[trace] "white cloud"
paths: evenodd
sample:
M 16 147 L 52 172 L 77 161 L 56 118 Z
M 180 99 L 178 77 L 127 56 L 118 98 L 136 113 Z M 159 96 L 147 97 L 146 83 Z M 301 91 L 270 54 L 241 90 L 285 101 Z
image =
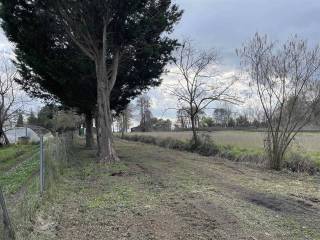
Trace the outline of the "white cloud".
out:
M 181 21 L 172 35 L 176 37 L 187 36 L 195 41 L 199 48 L 206 49 L 217 48 L 221 53 L 222 61 L 224 65 L 220 67 L 221 75 L 220 80 L 229 78 L 234 75 L 239 75 L 239 60 L 235 53 L 235 49 L 241 47 L 242 43 L 246 41 L 252 37 L 254 33 L 258 31 L 269 35 L 273 39 L 282 41 L 295 34 L 307 39 L 312 43 L 319 42 L 320 36 L 319 26 L 320 18 L 320 0 L 314 0 L 249 0 L 175 0 L 185 12 Z M 153 114 L 157 117 L 162 117 L 174 119 L 176 114 L 174 110 L 166 110 L 176 107 L 176 99 L 170 95 L 167 91 L 168 86 L 174 84 L 178 76 L 172 74 L 163 76 L 163 84 L 158 88 L 150 90 L 149 94 L 152 100 L 152 108 Z M 246 79 L 242 76 L 239 81 L 234 87 L 238 92 L 244 96 L 245 103 L 240 106 L 234 107 L 235 111 L 240 111 L 257 106 L 259 103 L 254 93 L 248 86 Z M 1 30 L 0 32 L 0 49 L 10 50 L 14 47 L 7 40 Z
M 160 118 L 170 119 L 171 121 L 175 122 L 176 118 L 177 99 L 169 93 L 169 89 L 172 89 L 177 83 L 177 79 L 181 77 L 178 73 L 177 69 L 171 67 L 169 73 L 162 76 L 163 82 L 161 86 L 153 89 L 148 92 L 148 95 L 151 99 L 151 110 L 154 116 Z M 239 78 L 232 87 L 232 91 L 237 94 L 236 95 L 240 96 L 243 101 L 240 105 L 229 105 L 236 112 L 246 111 L 251 108 L 255 107 L 258 103 L 253 93 L 249 87 L 247 78 L 243 77 L 238 69 L 228 69 L 224 67 L 218 67 L 219 75 L 213 79 L 213 83 L 224 84 L 226 85 L 235 78 Z M 219 102 L 214 102 L 205 113 L 212 116 L 213 108 L 222 107 L 226 104 Z

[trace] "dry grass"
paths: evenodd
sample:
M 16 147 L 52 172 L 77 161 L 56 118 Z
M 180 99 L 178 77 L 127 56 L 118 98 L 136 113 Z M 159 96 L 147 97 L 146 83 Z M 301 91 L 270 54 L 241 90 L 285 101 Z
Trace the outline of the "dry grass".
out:
M 265 137 L 265 133 L 261 132 L 243 131 L 219 131 L 215 132 L 206 132 L 206 134 L 209 134 L 216 143 L 220 145 L 230 145 L 241 148 L 263 148 L 263 142 Z M 300 133 L 294 143 L 298 148 L 298 146 L 302 148 L 308 152 L 319 152 L 320 150 L 319 141 L 320 143 L 320 133 Z M 176 138 L 182 140 L 188 140 L 192 138 L 192 134 L 189 130 L 185 132 L 158 132 L 136 133 L 132 133 L 134 134 L 149 135 L 162 138 L 169 137 Z
M 122 141 L 117 141 L 117 150 L 122 162 L 112 166 L 103 166 L 94 164 L 95 152 L 79 148 L 75 156 L 73 167 L 66 172 L 64 180 L 59 187 L 56 198 L 40 206 L 28 239 L 145 239 L 195 239 L 227 239 L 231 240 L 246 239 L 272 240 L 283 239 L 320 239 L 320 202 L 319 179 L 315 177 L 274 172 L 250 168 L 216 158 L 204 157 L 194 154 L 170 150 L 152 145 Z
M 263 142 L 265 137 L 265 133 L 261 132 L 243 131 L 219 131 L 215 132 L 206 132 L 204 133 L 209 134 L 216 144 L 223 146 L 232 146 L 239 154 L 242 152 L 248 153 L 253 152 L 255 153 L 263 151 Z M 300 133 L 295 140 L 293 144 L 292 149 L 310 157 L 320 164 L 320 133 Z M 133 134 L 144 135 L 157 137 L 162 138 L 170 137 L 175 139 L 184 140 L 190 140 L 193 134 L 189 131 L 186 132 L 158 132 L 136 133 L 130 133 Z

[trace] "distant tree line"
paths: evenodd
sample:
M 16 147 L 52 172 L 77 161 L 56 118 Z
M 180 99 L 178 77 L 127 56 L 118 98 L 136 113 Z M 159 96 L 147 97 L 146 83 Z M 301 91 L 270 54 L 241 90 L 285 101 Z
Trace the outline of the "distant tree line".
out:
M 138 113 L 138 117 L 140 122 L 138 126 L 131 129 L 131 131 L 149 132 L 152 131 L 171 131 L 172 129 L 172 124 L 171 120 L 153 117 L 151 110 L 151 102 L 150 97 L 146 95 L 141 95 L 137 100 L 135 108 Z
M 53 133 L 60 132 L 69 131 L 73 131 L 79 129 L 85 123 L 84 119 L 75 112 L 71 110 L 67 110 L 60 107 L 54 104 L 47 104 L 41 108 L 37 115 L 31 109 L 31 111 L 27 120 L 27 125 L 35 126 L 39 126 L 45 128 Z M 22 126 L 26 126 L 23 123 Z
M 266 127 L 266 123 L 264 121 L 260 121 L 256 119 L 250 120 L 247 115 L 243 114 L 239 115 L 235 117 L 231 116 L 230 117 L 221 119 L 222 118 L 217 118 L 214 116 L 212 117 L 204 115 L 197 121 L 197 127 L 198 129 L 215 127 L 226 128 L 238 128 L 236 127 L 245 128 L 264 128 Z M 177 129 L 191 129 L 191 124 L 188 122 L 190 122 L 187 118 L 183 118 L 180 116 L 177 120 L 175 127 Z

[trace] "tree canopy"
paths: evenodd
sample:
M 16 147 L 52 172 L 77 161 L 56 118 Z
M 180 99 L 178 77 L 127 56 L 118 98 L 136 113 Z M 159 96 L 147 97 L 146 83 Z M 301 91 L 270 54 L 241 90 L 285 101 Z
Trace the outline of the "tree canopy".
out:
M 92 61 L 76 47 L 69 37 L 60 21 L 57 21 L 57 14 L 53 12 L 52 6 L 43 1 L 12 0 L 14 1 L 1 0 L 2 6 L 1 12 L 2 26 L 10 41 L 16 44 L 15 53 L 17 57 L 16 65 L 21 76 L 17 81 L 30 96 L 42 98 L 49 100 L 56 100 L 69 107 L 77 108 L 79 112 L 84 113 L 90 112 L 95 108 L 97 101 L 97 82 L 95 74 L 95 67 Z M 168 38 L 147 41 L 148 44 L 136 41 L 127 52 L 125 58 L 120 65 L 118 77 L 111 95 L 111 108 L 118 112 L 124 109 L 131 99 L 150 87 L 159 85 L 162 81 L 159 77 L 162 73 L 171 53 L 177 42 Z M 150 34 L 143 36 L 151 39 L 155 35 Z
M 87 112 L 91 109 L 97 109 L 97 133 L 100 162 L 113 162 L 118 160 L 113 145 L 111 125 L 112 119 L 112 110 L 123 109 L 128 103 L 131 98 L 150 86 L 159 84 L 159 78 L 166 64 L 170 60 L 172 51 L 177 44 L 176 40 L 168 37 L 167 33 L 171 32 L 176 22 L 180 20 L 182 13 L 175 4 L 171 4 L 171 0 L 86 0 L 82 1 L 66 0 L 40 0 L 36 1 L 22 0 L 1 0 L 2 5 L 1 16 L 3 20 L 2 26 L 10 41 L 16 43 L 17 66 L 23 78 L 18 82 L 29 92 L 38 93 L 40 88 L 40 97 L 48 97 L 41 94 L 44 90 L 53 95 L 62 102 L 69 106 L 76 107 L 81 111 Z M 88 93 L 92 93 L 92 99 Z M 92 107 L 96 103 L 96 107 Z

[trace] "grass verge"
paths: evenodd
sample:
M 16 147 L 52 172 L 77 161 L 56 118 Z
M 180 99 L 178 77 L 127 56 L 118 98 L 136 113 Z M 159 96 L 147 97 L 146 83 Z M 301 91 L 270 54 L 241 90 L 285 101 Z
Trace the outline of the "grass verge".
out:
M 14 166 L 25 160 L 30 157 L 39 149 L 39 145 L 33 145 L 29 144 L 31 145 L 11 145 L 0 148 L 0 174 L 8 170 Z
M 193 152 L 205 156 L 219 156 L 235 162 L 240 162 L 262 167 L 267 167 L 267 158 L 263 150 L 264 149 L 254 148 L 250 149 L 231 146 L 230 145 L 226 146 L 218 145 L 213 141 L 209 135 L 204 134 L 199 136 L 199 144 L 196 148 L 192 146 L 191 141 L 180 140 L 169 137 L 163 138 L 158 138 L 153 136 L 143 135 L 125 135 L 124 138 L 126 140 L 145 143 L 176 150 Z M 291 152 L 287 155 L 283 166 L 287 169 L 294 172 L 306 172 L 312 175 L 320 171 L 320 161 L 313 160 L 319 157 L 320 159 L 320 155 L 316 154 L 301 154 L 297 152 Z
M 28 159 L 26 159 L 0 176 L 0 183 L 3 187 L 5 192 L 8 193 L 12 194 L 14 193 L 22 187 L 39 169 L 39 154 L 38 152 Z

